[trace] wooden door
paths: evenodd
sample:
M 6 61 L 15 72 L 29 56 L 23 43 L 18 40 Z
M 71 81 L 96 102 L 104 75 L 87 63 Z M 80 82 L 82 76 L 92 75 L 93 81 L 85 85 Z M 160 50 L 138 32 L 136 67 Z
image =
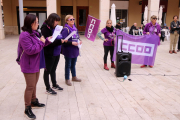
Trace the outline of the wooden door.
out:
M 78 31 L 85 31 L 87 19 L 89 12 L 89 7 L 77 7 L 77 25 Z

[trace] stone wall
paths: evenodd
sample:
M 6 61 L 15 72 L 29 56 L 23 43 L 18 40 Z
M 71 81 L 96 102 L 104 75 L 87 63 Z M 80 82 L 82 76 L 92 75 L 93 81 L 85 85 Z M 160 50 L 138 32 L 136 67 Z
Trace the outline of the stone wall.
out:
M 129 4 L 128 15 L 128 25 L 131 26 L 136 22 L 138 27 L 139 26 L 141 25 L 142 12 L 141 14 L 142 6 L 143 5 L 139 5 L 139 0 L 129 0 Z

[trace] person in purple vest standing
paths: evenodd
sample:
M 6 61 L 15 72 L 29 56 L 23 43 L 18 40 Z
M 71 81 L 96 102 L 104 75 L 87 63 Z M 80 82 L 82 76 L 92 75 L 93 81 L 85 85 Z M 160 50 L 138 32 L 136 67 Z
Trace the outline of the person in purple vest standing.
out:
M 75 20 L 73 16 L 71 15 L 67 15 L 65 18 L 66 23 L 64 28 L 63 29 L 61 33 L 63 37 L 64 40 L 71 32 L 76 31 L 76 33 L 70 38 L 67 40 L 73 42 L 72 45 L 64 44 L 62 46 L 62 52 L 65 58 L 65 82 L 68 86 L 72 86 L 72 82 L 71 84 L 70 79 L 69 77 L 70 75 L 70 71 L 71 69 L 72 77 L 72 81 L 77 82 L 81 82 L 81 79 L 77 78 L 76 75 L 76 70 L 75 65 L 76 67 L 77 58 L 79 55 L 78 41 L 79 39 L 78 31 L 74 24 L 76 22 L 74 22 Z M 82 41 L 80 41 L 80 44 L 82 44 Z
M 144 36 L 145 34 L 150 35 L 159 35 L 157 36 L 161 37 L 161 29 L 160 25 L 156 22 L 157 20 L 157 16 L 153 15 L 152 17 L 151 15 L 151 22 L 147 24 L 146 25 L 143 32 Z M 141 68 L 147 67 L 147 65 L 142 65 Z M 150 68 L 154 67 L 150 65 L 149 65 Z M 159 45 L 160 43 L 160 37 L 159 39 Z
M 56 70 L 60 57 L 61 48 L 61 44 L 64 43 L 65 40 L 62 40 L 62 36 L 59 32 L 59 34 L 53 43 L 45 47 L 44 48 L 45 61 L 46 65 L 46 69 L 44 69 L 44 81 L 46 88 L 46 93 L 50 94 L 51 95 L 55 95 L 57 94 L 54 90 L 60 91 L 64 89 L 57 84 L 56 77 Z M 47 21 L 46 19 L 43 25 L 42 24 L 41 31 L 42 35 L 46 38 L 50 36 L 52 36 L 56 26 L 57 26 L 60 20 L 60 17 L 55 13 L 53 13 L 49 15 Z M 52 83 L 52 89 L 51 89 L 49 81 L 49 75 L 50 75 Z M 66 40 L 66 44 L 71 45 L 72 45 L 72 42 L 67 42 Z
M 114 38 L 116 33 L 115 29 L 112 25 L 112 21 L 111 20 L 107 20 L 106 24 L 106 28 L 103 29 L 97 34 L 99 38 L 103 40 L 104 41 L 103 46 L 104 44 L 104 68 L 105 70 L 109 70 L 109 68 L 107 66 L 107 60 L 108 52 L 110 51 L 111 58 L 110 56 L 111 64 L 111 68 L 115 68 L 115 66 L 114 61 L 112 61 L 114 50 Z M 104 34 L 105 38 L 104 38 L 100 35 Z
M 44 67 L 46 67 L 41 65 L 44 61 L 44 56 L 42 56 L 41 52 L 43 52 L 43 47 L 50 44 L 49 39 L 50 41 L 51 37 L 46 38 L 46 40 L 42 35 L 41 39 L 39 34 L 37 31 L 38 25 L 39 27 L 38 18 L 34 15 L 30 14 L 26 16 L 24 22 L 24 26 L 22 27 L 22 31 L 24 31 L 20 34 L 18 48 L 18 57 L 16 61 L 20 64 L 21 70 L 23 72 L 25 79 L 26 83 L 26 87 L 24 95 L 25 107 L 25 115 L 30 119 L 36 119 L 36 117 L 32 111 L 31 109 L 33 109 L 30 107 L 38 107 L 40 108 L 45 106 L 45 104 L 39 103 L 39 102 L 36 96 L 36 86 L 39 79 L 40 72 L 40 68 Z

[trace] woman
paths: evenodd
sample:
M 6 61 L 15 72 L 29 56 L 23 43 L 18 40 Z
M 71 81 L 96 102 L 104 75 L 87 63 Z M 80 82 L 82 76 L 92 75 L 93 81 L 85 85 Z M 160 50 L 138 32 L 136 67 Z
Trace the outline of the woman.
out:
M 144 30 L 144 25 L 142 23 L 141 26 L 138 28 Z
M 46 69 L 44 71 L 44 81 L 46 88 L 46 93 L 53 95 L 54 95 L 58 94 L 53 90 L 64 90 L 57 84 L 56 77 L 56 70 L 60 57 L 61 47 L 62 41 L 61 43 L 62 36 L 61 34 L 57 36 L 57 37 L 53 43 L 45 47 L 44 48 L 45 61 L 46 65 Z M 58 24 L 60 20 L 60 18 L 56 13 L 52 13 L 52 15 L 51 13 L 46 21 L 45 19 L 45 21 L 41 28 L 42 35 L 46 38 L 53 35 L 53 33 L 55 28 Z M 49 81 L 49 75 L 51 76 L 52 86 L 53 89 L 51 89 Z M 72 42 L 67 42 L 66 44 L 72 45 Z M 62 40 L 63 42 L 65 41 L 63 40 Z
M 141 26 L 139 28 L 139 35 L 143 35 L 144 25 L 142 23 Z
M 106 25 L 107 26 L 103 29 L 97 34 L 100 39 L 104 41 L 103 46 L 104 44 L 104 68 L 105 70 L 109 70 L 109 68 L 107 66 L 107 59 L 108 53 L 110 50 L 111 60 L 111 68 L 115 68 L 115 65 L 113 61 L 112 61 L 114 50 L 114 42 L 115 32 L 116 34 L 114 27 L 112 26 L 112 22 L 111 20 L 107 20 Z M 104 38 L 100 35 L 104 34 L 105 38 Z
M 67 40 L 74 43 L 71 45 L 67 44 L 63 44 L 62 47 L 62 52 L 65 58 L 65 82 L 68 86 L 72 86 L 72 82 L 71 84 L 69 77 L 70 71 L 71 69 L 72 77 L 72 81 L 77 82 L 81 82 L 81 79 L 78 79 L 76 76 L 76 66 L 75 68 L 76 64 L 77 58 L 79 54 L 78 42 L 79 41 L 79 43 L 80 44 L 82 44 L 82 41 L 80 41 L 79 40 L 78 30 L 77 29 L 74 24 L 76 22 L 74 22 L 75 20 L 73 16 L 71 15 L 67 15 L 65 18 L 66 23 L 64 28 L 63 29 L 61 33 L 63 37 L 64 40 L 68 35 L 74 31 L 76 32 L 72 37 Z
M 173 18 L 173 20 L 170 25 L 171 30 L 170 31 L 170 41 L 171 39 L 170 44 L 170 48 L 169 52 L 170 54 L 174 53 L 177 54 L 177 52 L 175 50 L 176 45 L 179 37 L 179 33 L 180 23 L 178 20 L 178 16 L 175 15 Z M 172 49 L 173 47 L 173 51 Z
M 158 35 L 160 38 L 161 36 L 160 32 L 161 34 L 161 29 L 160 25 L 156 22 L 157 20 L 157 16 L 153 15 L 152 17 L 151 15 L 151 22 L 147 24 L 146 25 L 143 32 L 144 36 L 145 34 L 150 35 Z M 142 65 L 141 68 L 147 67 L 147 65 Z M 150 65 L 149 65 L 150 68 L 154 67 Z M 159 38 L 159 42 L 160 44 L 160 40 Z
M 159 38 L 163 41 L 161 42 L 164 42 L 165 36 L 165 29 L 169 29 L 168 28 L 166 25 L 166 23 L 165 23 L 161 30 L 161 38 Z
M 38 81 L 40 72 L 40 64 L 43 62 L 44 58 L 44 57 L 40 55 L 40 52 L 43 50 L 43 47 L 51 43 L 49 42 L 50 38 L 52 37 L 50 37 L 46 39 L 42 36 L 43 37 L 39 38 L 39 33 L 36 31 L 38 27 L 39 23 L 38 22 L 38 18 L 34 15 L 30 14 L 26 16 L 24 22 L 24 26 L 22 27 L 22 31 L 23 31 L 20 35 L 19 39 L 18 52 L 18 60 L 20 63 L 21 71 L 23 72 L 25 79 L 26 83 L 26 87 L 24 95 L 25 105 L 25 114 L 28 118 L 33 119 L 37 118 L 36 117 L 33 113 L 31 109 L 31 104 L 33 108 L 34 107 L 44 107 L 45 105 L 46 104 L 41 104 L 36 97 L 36 85 Z M 41 61 L 40 60 L 40 56 L 41 56 Z

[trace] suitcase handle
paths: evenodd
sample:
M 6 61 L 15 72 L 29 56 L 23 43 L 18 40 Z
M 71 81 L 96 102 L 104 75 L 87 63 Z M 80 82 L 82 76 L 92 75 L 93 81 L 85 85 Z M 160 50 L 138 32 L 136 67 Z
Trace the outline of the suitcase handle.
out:
M 117 38 L 117 42 L 116 40 L 117 44 L 117 54 L 118 52 L 118 41 L 119 39 L 118 40 L 119 36 L 122 37 L 121 44 L 121 52 L 123 52 L 122 49 L 123 39 L 123 35 L 118 35 Z

